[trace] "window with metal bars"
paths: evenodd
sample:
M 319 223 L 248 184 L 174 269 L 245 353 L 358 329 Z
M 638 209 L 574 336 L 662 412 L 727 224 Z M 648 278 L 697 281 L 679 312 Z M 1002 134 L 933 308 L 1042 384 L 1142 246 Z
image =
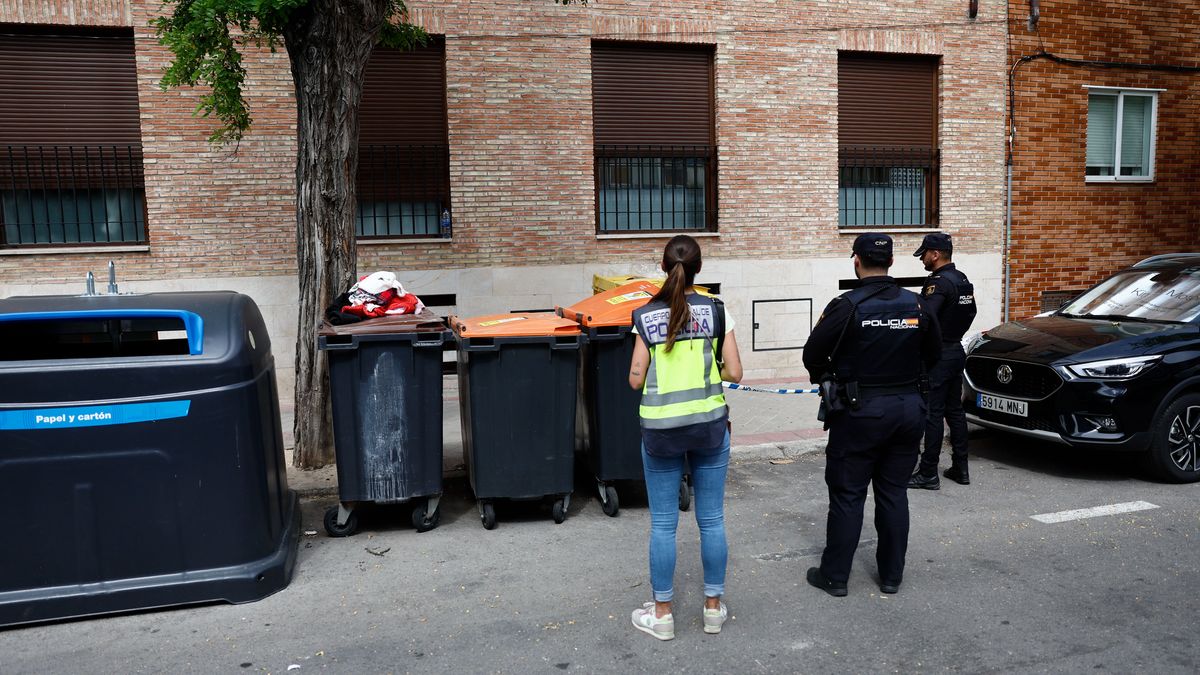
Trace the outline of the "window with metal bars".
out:
M 434 36 L 426 46 L 407 51 L 379 47 L 373 52 L 365 73 L 360 113 L 359 161 L 357 178 L 358 204 L 356 231 L 359 239 L 415 238 L 440 236 L 439 223 L 442 212 L 451 209 L 449 182 L 449 158 L 445 90 L 445 42 Z
M 144 243 L 146 239 L 145 198 L 135 60 L 132 30 L 0 25 L 0 248 Z
M 596 41 L 592 49 L 593 120 L 597 231 L 602 234 L 671 231 L 711 231 L 716 229 L 716 168 L 714 140 L 712 74 L 713 50 L 710 46 L 646 44 Z
M 611 232 L 647 230 L 704 230 L 707 225 L 707 180 L 711 155 L 708 146 L 632 146 L 607 145 L 595 147 L 598 190 L 598 209 L 600 232 Z
M 840 52 L 838 63 L 838 87 L 839 173 L 838 190 L 839 227 L 898 226 L 936 226 L 938 219 L 940 159 L 936 138 L 936 77 L 938 62 L 936 57 L 878 53 Z
M 847 227 L 880 225 L 891 226 L 923 226 L 936 224 L 939 166 L 937 150 L 926 147 L 917 148 L 856 146 L 843 145 L 839 149 L 839 226 Z

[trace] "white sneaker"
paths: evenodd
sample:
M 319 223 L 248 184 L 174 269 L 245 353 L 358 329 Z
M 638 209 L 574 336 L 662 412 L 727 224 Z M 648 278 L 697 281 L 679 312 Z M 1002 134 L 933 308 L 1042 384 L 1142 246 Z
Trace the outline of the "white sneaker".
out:
M 670 640 L 675 637 L 673 615 L 669 614 L 660 618 L 655 616 L 655 602 L 646 602 L 641 608 L 633 610 L 631 617 L 634 627 L 660 640 Z
M 703 629 L 705 633 L 712 634 L 717 634 L 721 632 L 722 627 L 726 620 L 728 615 L 727 607 L 724 602 L 719 602 L 719 609 L 711 609 L 705 608 L 703 612 Z

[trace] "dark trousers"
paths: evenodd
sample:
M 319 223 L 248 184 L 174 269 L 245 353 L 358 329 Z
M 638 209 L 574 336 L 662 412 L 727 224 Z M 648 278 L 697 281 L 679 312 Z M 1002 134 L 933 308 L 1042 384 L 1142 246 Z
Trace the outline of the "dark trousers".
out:
M 875 525 L 878 538 L 877 561 L 881 580 L 896 583 L 902 580 L 909 532 L 909 515 L 907 482 L 916 463 L 925 419 L 925 407 L 921 396 L 915 392 L 911 394 L 881 396 L 865 399 L 860 409 L 839 413 L 831 420 L 825 477 L 829 492 L 830 503 L 827 524 L 827 539 L 821 562 L 821 572 L 834 583 L 843 584 L 847 582 L 861 533 L 868 483 L 873 487 L 875 502 Z
M 961 345 L 955 344 L 943 347 L 941 359 L 929 373 L 928 409 L 924 440 L 924 451 L 919 462 L 919 472 L 926 476 L 936 476 L 944 435 L 943 419 L 949 428 L 953 464 L 965 466 L 967 459 L 967 424 L 962 405 L 962 374 L 965 367 L 965 354 Z

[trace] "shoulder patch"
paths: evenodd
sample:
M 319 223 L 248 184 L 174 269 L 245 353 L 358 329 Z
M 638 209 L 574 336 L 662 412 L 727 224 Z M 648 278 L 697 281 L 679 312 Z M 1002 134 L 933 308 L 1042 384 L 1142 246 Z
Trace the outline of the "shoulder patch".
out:
M 924 288 L 923 295 L 929 296 L 934 294 L 936 291 L 936 285 L 931 284 Z

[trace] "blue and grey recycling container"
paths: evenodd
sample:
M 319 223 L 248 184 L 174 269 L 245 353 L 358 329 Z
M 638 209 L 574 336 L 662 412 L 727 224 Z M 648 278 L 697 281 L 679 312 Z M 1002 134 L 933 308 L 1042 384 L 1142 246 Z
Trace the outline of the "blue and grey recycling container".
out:
M 324 324 L 318 329 L 318 347 L 328 354 L 332 411 L 340 503 L 326 511 L 323 524 L 331 536 L 348 536 L 356 531 L 358 520 L 355 510 L 360 503 L 395 504 L 418 499 L 411 513 L 411 523 L 421 533 L 435 528 L 440 520 L 439 502 L 442 491 L 443 453 L 442 345 L 452 336 L 444 321 L 427 309 L 415 314 L 392 315 L 339 326 Z
M 0 625 L 211 601 L 245 602 L 260 599 L 285 587 L 293 576 L 299 529 L 298 499 L 287 486 L 273 356 L 262 316 L 251 298 L 231 291 L 129 295 L 19 297 L 0 300 L 0 510 L 11 515 L 0 557 Z

